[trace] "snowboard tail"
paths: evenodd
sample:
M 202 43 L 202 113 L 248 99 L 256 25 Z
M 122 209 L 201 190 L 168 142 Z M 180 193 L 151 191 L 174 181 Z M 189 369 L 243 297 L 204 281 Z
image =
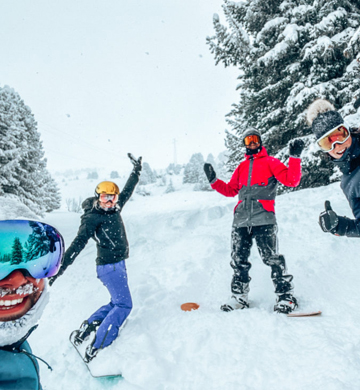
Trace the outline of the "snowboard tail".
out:
M 311 312 L 304 312 L 298 313 L 300 312 L 293 312 L 286 315 L 289 317 L 303 317 L 316 316 L 321 315 L 322 312 L 320 311 L 315 311 Z

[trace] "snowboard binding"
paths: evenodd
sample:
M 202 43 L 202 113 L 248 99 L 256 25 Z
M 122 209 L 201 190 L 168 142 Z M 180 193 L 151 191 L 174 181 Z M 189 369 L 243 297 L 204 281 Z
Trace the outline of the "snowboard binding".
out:
M 72 342 L 77 346 L 81 345 L 82 343 L 88 339 L 91 333 L 97 330 L 97 329 L 101 323 L 101 321 L 97 320 L 93 321 L 90 325 L 86 319 L 81 325 L 79 329 L 72 332 L 70 337 L 71 337 Z
M 229 312 L 231 311 L 240 309 L 241 310 L 245 308 L 249 308 L 249 305 L 247 301 L 246 300 L 239 297 L 237 297 L 234 295 L 233 295 L 228 303 L 221 306 L 220 308 L 222 311 Z
M 279 297 L 276 304 L 274 306 L 274 311 L 279 313 L 288 314 L 295 310 L 298 306 L 296 298 L 288 294 L 283 294 L 285 295 L 279 296 Z
M 85 363 L 89 363 L 91 360 L 95 358 L 98 352 L 98 349 L 93 347 L 93 343 L 92 343 L 86 348 L 85 353 L 85 355 L 83 359 Z

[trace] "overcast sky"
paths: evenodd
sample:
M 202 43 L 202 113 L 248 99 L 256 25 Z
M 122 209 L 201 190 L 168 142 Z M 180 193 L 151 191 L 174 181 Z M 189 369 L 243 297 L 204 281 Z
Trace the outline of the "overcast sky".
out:
M 218 13 L 223 21 L 222 0 L 60 0 L 18 0 L 0 2 L 0 24 L 2 60 L 0 64 L 0 86 L 8 85 L 16 90 L 31 109 L 37 121 L 50 170 L 73 168 L 110 166 L 121 171 L 128 168 L 127 151 L 142 157 L 154 168 L 164 168 L 174 160 L 174 139 L 176 139 L 177 163 L 186 163 L 193 153 L 200 152 L 206 157 L 209 152 L 216 155 L 224 149 L 225 117 L 239 97 L 236 88 L 238 73 L 236 69 L 217 66 L 206 44 L 206 36 L 214 34 L 212 22 L 213 13 Z

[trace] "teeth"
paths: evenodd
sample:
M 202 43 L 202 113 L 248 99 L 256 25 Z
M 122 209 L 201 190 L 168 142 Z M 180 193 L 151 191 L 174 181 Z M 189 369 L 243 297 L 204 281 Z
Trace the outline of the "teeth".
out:
M 7 307 L 16 305 L 23 302 L 23 298 L 19 298 L 21 299 L 9 300 L 0 300 L 0 306 L 4 306 Z

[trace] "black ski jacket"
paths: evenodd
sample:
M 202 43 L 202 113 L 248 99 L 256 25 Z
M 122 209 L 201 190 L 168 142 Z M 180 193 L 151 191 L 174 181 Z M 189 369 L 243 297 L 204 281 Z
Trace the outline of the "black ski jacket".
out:
M 348 200 L 355 219 L 352 219 L 338 216 L 339 222 L 336 234 L 343 235 L 350 237 L 360 237 L 360 141 L 358 135 L 352 135 L 352 143 L 345 156 L 338 160 L 333 160 L 334 164 L 339 167 L 343 175 L 341 179 L 341 188 Z
M 140 172 L 133 171 L 120 194 L 118 202 L 115 208 L 107 211 L 100 208 L 96 198 L 92 197 L 85 200 L 82 205 L 84 212 L 81 218 L 81 223 L 77 235 L 70 246 L 65 253 L 63 262 L 58 274 L 55 276 L 60 276 L 75 259 L 84 248 L 90 238 L 95 239 L 97 246 L 97 257 L 96 261 L 97 265 L 102 265 L 115 263 L 127 259 L 129 255 L 129 247 L 123 222 L 120 214 L 122 209 L 131 196 L 139 180 Z

